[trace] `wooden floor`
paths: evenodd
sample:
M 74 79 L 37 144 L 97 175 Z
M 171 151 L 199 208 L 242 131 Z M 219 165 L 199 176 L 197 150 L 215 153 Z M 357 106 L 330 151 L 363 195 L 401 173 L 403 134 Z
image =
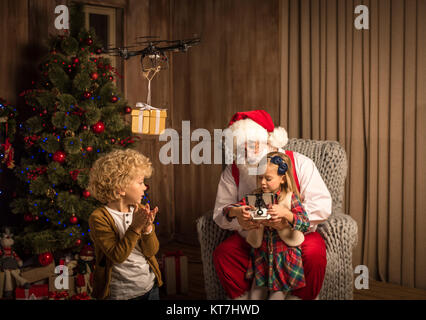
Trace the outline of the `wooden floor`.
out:
M 170 243 L 161 242 L 159 257 L 164 253 L 172 251 L 181 250 L 188 258 L 189 292 L 185 295 L 181 295 L 167 296 L 163 285 L 160 291 L 160 298 L 163 300 L 206 300 L 204 285 L 203 271 L 199 246 L 182 244 L 175 242 L 168 242 Z M 354 300 L 426 300 L 426 290 L 407 288 L 392 284 L 371 280 L 369 282 L 369 289 L 359 290 L 354 289 Z

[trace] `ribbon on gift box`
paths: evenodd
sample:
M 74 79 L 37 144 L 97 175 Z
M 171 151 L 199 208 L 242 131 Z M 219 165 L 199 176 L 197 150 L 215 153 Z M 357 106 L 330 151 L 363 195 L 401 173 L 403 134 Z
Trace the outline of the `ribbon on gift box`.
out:
M 53 292 L 49 292 L 49 299 L 52 300 L 60 300 L 68 298 L 68 292 L 64 291 L 59 292 L 55 291 Z
M 16 288 L 16 300 L 40 300 L 48 297 L 48 289 L 47 285 L 34 285 L 29 288 Z M 22 292 L 24 293 L 24 297 L 22 297 Z
M 88 296 L 87 292 L 82 292 L 84 293 L 77 294 L 72 296 L 71 299 L 72 300 L 89 300 L 91 299 L 89 295 Z
M 163 260 L 166 258 L 167 257 L 175 257 L 175 265 L 176 283 L 176 290 L 178 293 L 181 292 L 181 274 L 180 257 L 185 255 L 183 253 L 181 250 L 176 250 L 178 251 L 167 252 L 164 256 Z M 165 264 L 165 262 L 163 261 L 163 267 Z
M 161 110 L 144 103 L 139 102 L 135 104 L 137 109 L 138 107 L 140 111 L 138 117 L 138 132 L 142 132 L 143 126 L 143 111 L 155 111 L 156 115 L 155 130 L 155 134 L 159 134 L 160 126 L 160 120 Z
M 29 293 L 29 289 L 24 289 L 25 299 L 26 300 L 38 300 L 35 294 L 33 292 L 30 296 Z

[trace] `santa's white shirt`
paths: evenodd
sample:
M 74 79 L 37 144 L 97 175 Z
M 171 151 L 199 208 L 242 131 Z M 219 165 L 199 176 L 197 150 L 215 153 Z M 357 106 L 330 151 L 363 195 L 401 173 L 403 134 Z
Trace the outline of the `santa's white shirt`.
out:
M 331 196 L 320 174 L 313 161 L 300 153 L 294 152 L 294 163 L 296 172 L 300 187 L 300 193 L 303 200 L 302 203 L 308 215 L 310 223 L 309 233 L 315 231 L 318 224 L 326 221 L 331 214 L 332 206 L 332 201 Z M 238 231 L 241 236 L 246 237 L 248 233 L 241 226 L 236 218 L 229 222 L 223 214 L 223 209 L 227 206 L 234 204 L 243 199 L 245 195 L 251 193 L 257 188 L 255 175 L 250 175 L 240 170 L 239 183 L 238 188 L 232 174 L 232 165 L 228 165 L 222 173 L 219 182 L 213 216 L 213 220 L 223 229 Z M 284 153 L 284 150 L 280 149 L 278 151 Z
M 125 300 L 134 298 L 141 296 L 149 291 L 153 288 L 155 281 L 155 275 L 151 269 L 138 243 L 137 244 L 126 260 L 120 264 L 113 264 L 111 273 L 110 292 L 108 299 L 115 300 Z M 126 231 L 130 224 L 132 224 L 134 207 L 133 206 L 129 212 L 121 212 L 105 206 L 108 211 L 114 220 L 119 234 L 120 239 L 123 238 Z

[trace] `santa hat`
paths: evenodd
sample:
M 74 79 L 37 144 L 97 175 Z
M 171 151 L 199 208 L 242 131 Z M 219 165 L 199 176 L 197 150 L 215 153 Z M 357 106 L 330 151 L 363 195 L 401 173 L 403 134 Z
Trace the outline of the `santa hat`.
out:
M 94 251 L 92 247 L 89 245 L 84 245 L 80 252 L 80 256 L 92 256 L 94 255 Z
M 229 123 L 229 127 L 232 131 L 232 132 L 238 136 L 245 136 L 247 140 L 266 140 L 272 147 L 279 148 L 284 147 L 288 141 L 288 136 L 286 130 L 281 127 L 275 128 L 271 116 L 265 110 L 252 110 L 254 111 L 237 112 L 232 118 Z

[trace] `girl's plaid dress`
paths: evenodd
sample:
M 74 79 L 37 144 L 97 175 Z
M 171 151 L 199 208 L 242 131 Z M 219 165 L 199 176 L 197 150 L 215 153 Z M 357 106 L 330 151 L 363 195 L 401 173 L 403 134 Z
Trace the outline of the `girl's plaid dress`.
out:
M 272 291 L 288 291 L 297 289 L 305 286 L 305 280 L 302 259 L 301 247 L 288 247 L 281 239 L 275 229 L 265 226 L 262 244 L 259 248 L 252 248 L 249 266 L 246 276 L 247 280 L 254 278 L 256 286 L 265 286 Z M 292 194 L 291 208 L 294 218 L 293 224 L 289 225 L 295 230 L 299 230 L 306 233 L 309 227 L 309 220 L 307 214 L 302 205 L 299 198 L 294 194 Z M 277 192 L 275 200 L 280 193 Z

